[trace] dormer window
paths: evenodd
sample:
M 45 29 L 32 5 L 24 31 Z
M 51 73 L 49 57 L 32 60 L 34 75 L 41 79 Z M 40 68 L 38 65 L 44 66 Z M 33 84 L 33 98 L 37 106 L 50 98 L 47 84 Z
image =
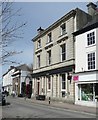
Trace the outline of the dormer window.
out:
M 41 48 L 41 40 L 40 38 L 37 42 L 37 47 L 38 49 Z
M 66 32 L 66 23 L 64 23 L 60 26 L 61 30 L 61 35 L 64 35 Z
M 52 34 L 51 31 L 48 35 L 48 38 L 47 43 L 53 42 L 52 41 Z

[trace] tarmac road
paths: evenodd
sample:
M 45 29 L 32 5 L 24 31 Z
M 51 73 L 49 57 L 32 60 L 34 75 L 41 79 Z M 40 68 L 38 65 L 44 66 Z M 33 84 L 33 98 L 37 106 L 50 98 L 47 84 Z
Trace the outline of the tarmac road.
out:
M 2 117 L 5 118 L 96 118 L 96 115 L 92 113 L 89 113 L 77 111 L 61 108 L 57 108 L 52 106 L 50 106 L 34 103 L 30 101 L 22 99 L 15 97 L 16 98 L 7 97 L 7 101 L 11 104 L 2 107 Z

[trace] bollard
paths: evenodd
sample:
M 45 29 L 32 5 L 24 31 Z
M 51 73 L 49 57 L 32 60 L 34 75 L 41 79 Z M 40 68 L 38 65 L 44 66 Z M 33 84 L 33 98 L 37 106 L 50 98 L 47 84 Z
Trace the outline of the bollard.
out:
M 49 98 L 49 105 L 50 103 L 50 96 Z

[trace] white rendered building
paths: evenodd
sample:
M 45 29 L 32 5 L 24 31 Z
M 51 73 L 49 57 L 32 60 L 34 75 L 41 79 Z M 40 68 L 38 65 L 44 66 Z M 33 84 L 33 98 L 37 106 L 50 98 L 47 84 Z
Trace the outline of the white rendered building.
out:
M 75 82 L 75 104 L 90 106 L 95 107 L 98 103 L 98 16 L 97 12 L 94 16 L 92 21 L 87 24 L 84 28 L 74 33 L 75 37 L 75 74 L 73 75 L 73 79 Z

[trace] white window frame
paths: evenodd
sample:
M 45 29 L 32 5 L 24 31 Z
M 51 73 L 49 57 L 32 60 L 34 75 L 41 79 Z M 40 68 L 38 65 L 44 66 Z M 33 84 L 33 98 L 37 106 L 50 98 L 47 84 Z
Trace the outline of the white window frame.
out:
M 65 43 L 61 45 L 60 46 L 60 52 L 61 62 L 65 61 L 66 60 L 66 43 Z M 65 45 L 65 51 L 63 53 L 62 50 L 62 46 Z M 63 55 L 65 55 L 65 59 L 63 61 Z
M 41 48 L 41 40 L 40 38 L 37 42 L 37 49 Z
M 51 52 L 51 50 L 50 50 L 48 51 L 47 52 L 47 65 L 51 65 L 51 61 L 52 57 L 49 56 Z
M 37 59 L 37 68 L 40 68 L 41 64 L 40 54 L 39 56 L 38 54 Z
M 61 35 L 62 35 L 66 34 L 66 23 L 62 23 L 60 27 Z M 64 26 L 65 28 L 65 29 L 63 28 Z
M 66 80 L 66 74 L 62 73 L 60 77 L 61 81 L 61 95 L 63 91 L 64 93 L 65 91 L 65 96 L 61 96 L 64 97 L 66 96 L 66 82 L 67 78 Z M 62 75 L 65 75 L 65 83 L 64 81 L 65 85 L 65 89 L 62 88 L 62 82 L 63 84 L 62 79 Z
M 62 74 L 61 75 L 61 91 L 66 91 L 66 78 L 66 74 L 64 73 Z M 65 89 L 62 88 L 62 83 L 64 82 L 65 84 Z M 65 81 L 63 81 L 62 80 L 62 76 L 63 74 L 65 77 Z
M 48 32 L 47 39 L 47 43 L 53 42 L 52 41 L 52 32 L 50 32 L 49 34 Z
M 90 31 L 92 32 L 87 33 L 87 46 L 91 46 L 96 44 L 96 39 L 95 41 L 96 38 L 95 31 Z M 94 44 L 93 42 L 94 40 Z
M 83 100 L 82 99 L 82 84 L 86 84 L 84 85 L 91 84 L 89 85 L 93 84 L 93 89 L 92 87 L 93 92 L 92 97 L 93 95 L 93 99 L 92 102 L 95 102 L 95 84 L 96 84 L 98 83 L 94 83 L 90 82 L 92 83 L 87 82 L 89 83 L 84 83 L 76 85 L 78 86 L 78 91 L 79 95 L 78 93 L 77 96 L 78 101 L 85 101 Z M 80 85 L 80 90 L 79 88 Z
M 95 70 L 96 68 L 96 54 L 93 50 L 93 52 L 87 53 L 87 66 L 87 70 Z M 89 68 L 88 64 L 88 55 L 92 55 L 90 54 L 94 54 L 95 60 L 91 59 L 93 58 L 89 58 L 90 59 L 93 61 L 90 61 L 89 60 L 90 64 L 93 62 L 95 62 L 94 67 L 95 65 L 95 68 L 91 68 L 91 65 L 90 67 L 89 69 L 88 66 Z

